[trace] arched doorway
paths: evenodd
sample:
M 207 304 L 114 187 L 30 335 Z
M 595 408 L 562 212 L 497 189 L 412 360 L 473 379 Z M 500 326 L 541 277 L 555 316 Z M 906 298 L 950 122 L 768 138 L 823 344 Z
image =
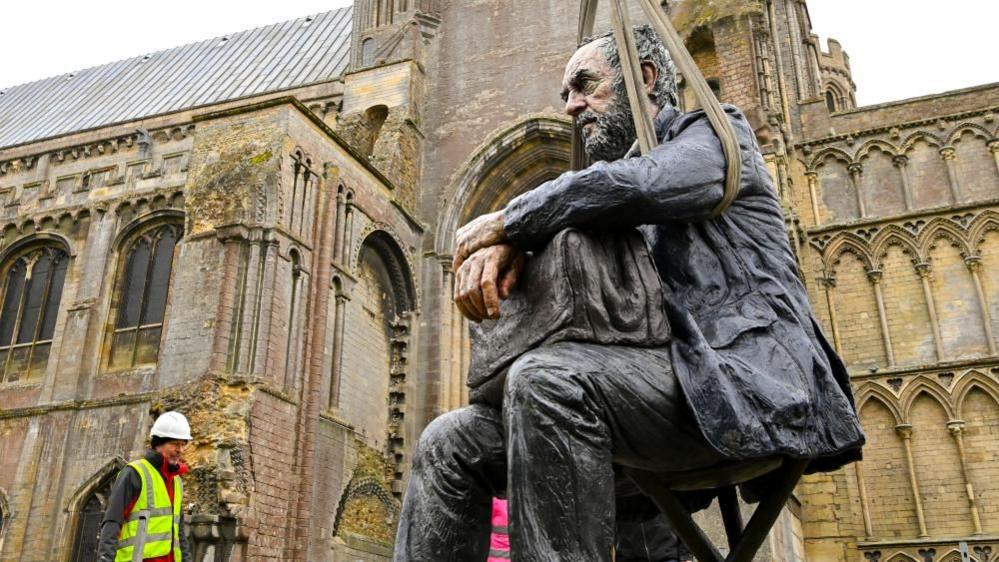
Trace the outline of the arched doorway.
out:
M 123 459 L 117 458 L 108 463 L 82 486 L 70 504 L 69 512 L 73 533 L 70 562 L 98 562 L 97 551 L 101 525 L 112 486 L 120 471 L 126 464 Z
M 441 318 L 438 411 L 445 412 L 466 404 L 468 399 L 465 383 L 470 358 L 467 320 L 460 315 L 452 301 L 453 277 L 448 257 L 453 253 L 454 235 L 459 227 L 477 216 L 503 208 L 509 201 L 570 169 L 572 124 L 568 119 L 560 117 L 541 117 L 528 119 L 494 136 L 492 140 L 476 152 L 465 166 L 438 226 L 435 241 L 442 268 Z

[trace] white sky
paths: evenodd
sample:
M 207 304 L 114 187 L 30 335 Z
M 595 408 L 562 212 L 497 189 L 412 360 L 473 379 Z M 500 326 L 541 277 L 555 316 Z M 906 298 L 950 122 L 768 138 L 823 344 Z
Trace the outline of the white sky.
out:
M 857 86 L 857 105 L 868 105 L 941 92 L 999 81 L 999 65 L 995 40 L 999 22 L 999 0 L 949 0 L 945 2 L 932 2 L 925 0 L 808 0 L 809 13 L 814 30 L 822 39 L 823 50 L 827 50 L 824 39 L 831 37 L 837 39 L 849 55 L 853 79 Z
M 255 3 L 231 0 L 173 0 L 157 3 L 116 0 L 89 2 L 58 0 L 6 0 L 0 14 L 4 32 L 0 33 L 0 87 L 10 86 L 226 34 L 330 10 L 350 4 L 352 0 L 283 0 Z M 999 67 L 995 37 L 999 20 L 999 0 L 953 0 L 943 3 L 920 0 L 808 0 L 814 30 L 824 39 L 831 36 L 839 40 L 850 56 L 859 105 L 867 105 L 999 81 Z

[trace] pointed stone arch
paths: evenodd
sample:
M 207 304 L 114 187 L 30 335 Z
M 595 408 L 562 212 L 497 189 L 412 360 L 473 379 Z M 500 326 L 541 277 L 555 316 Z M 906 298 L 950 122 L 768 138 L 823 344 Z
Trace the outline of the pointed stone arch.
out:
M 949 419 L 955 419 L 955 413 L 951 398 L 947 390 L 941 386 L 938 382 L 925 375 L 919 375 L 913 379 L 903 391 L 900 400 L 903 418 L 906 422 L 910 422 L 910 412 L 913 404 L 920 395 L 925 394 L 940 404 Z
M 479 147 L 453 177 L 450 188 L 442 199 L 444 203 L 440 221 L 435 236 L 435 247 L 440 255 L 449 255 L 453 249 L 455 231 L 465 222 L 480 214 L 494 210 L 517 195 L 559 175 L 570 168 L 572 126 L 566 117 L 546 114 L 528 117 L 489 136 L 487 141 Z
M 852 233 L 844 232 L 839 235 L 828 245 L 825 253 L 824 264 L 826 271 L 834 275 L 836 268 L 839 263 L 842 256 L 847 253 L 852 254 L 863 263 L 866 268 L 870 269 L 874 267 L 874 259 L 867 246 L 866 242 Z
M 77 255 L 74 245 L 63 235 L 59 233 L 47 231 L 43 231 L 19 237 L 4 247 L 0 253 L 0 263 L 6 262 L 13 254 L 18 253 L 29 246 L 42 245 L 52 245 L 62 249 L 71 259 Z
M 988 395 L 996 402 L 996 406 L 999 407 L 999 385 L 993 379 L 978 371 L 970 371 L 960 378 L 951 391 L 955 405 L 955 411 L 957 419 L 965 419 L 965 415 L 964 408 L 966 399 L 969 393 L 976 389 L 981 391 Z
M 986 210 L 972 220 L 968 228 L 967 238 L 970 245 L 977 255 L 980 251 L 980 247 L 984 240 L 987 233 L 992 231 L 999 230 L 999 214 L 991 210 Z
M 389 283 L 393 290 L 394 312 L 398 317 L 417 308 L 417 295 L 410 262 L 399 241 L 388 229 L 376 228 L 363 237 L 355 260 L 352 269 L 356 270 L 362 257 L 362 252 L 366 249 L 376 252 L 385 265 L 387 270 Z
M 66 542 L 63 548 L 64 555 L 62 559 L 73 562 L 77 559 L 76 555 L 78 549 L 90 544 L 91 537 L 80 536 L 85 532 L 90 532 L 94 524 L 93 517 L 95 499 L 101 508 L 106 508 L 106 494 L 122 469 L 127 465 L 127 461 L 119 456 L 107 462 L 82 483 L 68 500 L 64 508 L 67 515 L 65 531 L 63 537 Z M 98 517 L 96 524 L 99 531 L 100 520 Z
M 945 554 L 940 558 L 940 562 L 961 562 L 964 560 L 958 550 L 951 550 Z
M 983 139 L 987 142 L 995 139 L 994 135 L 988 131 L 985 127 L 974 123 L 964 122 L 953 128 L 947 138 L 947 144 L 952 145 L 954 141 L 958 139 L 966 132 L 970 132 L 976 136 Z
M 905 154 L 912 148 L 913 144 L 921 140 L 939 149 L 947 145 L 940 137 L 927 131 L 916 131 L 905 138 L 899 146 L 899 154 Z
M 952 221 L 942 218 L 935 218 L 926 225 L 921 232 L 919 245 L 920 251 L 923 256 L 928 256 L 931 249 L 935 246 L 936 242 L 942 239 L 948 240 L 952 245 L 956 247 L 965 255 L 969 255 L 971 251 L 971 246 L 968 242 L 965 232 L 955 225 Z
M 833 147 L 827 147 L 817 152 L 812 158 L 807 167 L 806 172 L 815 172 L 819 166 L 824 165 L 826 160 L 830 158 L 840 161 L 847 165 L 854 163 L 853 158 L 843 150 Z
M 895 421 L 896 425 L 903 423 L 903 417 L 899 407 L 898 398 L 891 393 L 887 388 L 876 383 L 868 381 L 860 386 L 855 392 L 856 408 L 859 413 L 869 401 L 874 401 L 879 403 L 887 409 L 892 415 Z
M 917 240 L 911 233 L 896 225 L 892 224 L 887 226 L 876 235 L 874 240 L 871 245 L 871 252 L 872 259 L 877 267 L 881 267 L 881 262 L 887 253 L 889 248 L 893 246 L 899 247 L 902 251 L 913 259 L 917 259 L 922 260 L 924 256 L 921 254 Z
M 853 160 L 858 163 L 874 148 L 879 148 L 892 156 L 896 156 L 899 152 L 897 147 L 882 139 L 872 139 L 861 145 L 856 152 Z

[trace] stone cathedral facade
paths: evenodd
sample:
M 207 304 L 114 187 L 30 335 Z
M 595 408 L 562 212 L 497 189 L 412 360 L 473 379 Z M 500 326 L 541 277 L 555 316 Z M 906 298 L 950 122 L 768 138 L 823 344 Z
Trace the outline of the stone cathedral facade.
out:
M 106 494 L 119 468 L 143 450 L 153 417 L 170 408 L 190 417 L 196 438 L 188 452 L 188 516 L 198 562 L 387 560 L 410 456 L 422 428 L 435 416 L 466 402 L 467 326 L 450 303 L 452 235 L 461 224 L 568 169 L 571 129 L 558 97 L 560 74 L 575 42 L 577 4 L 559 1 L 357 0 L 353 6 L 0 90 L 0 560 L 90 561 Z M 753 124 L 785 207 L 788 231 L 817 315 L 849 367 L 868 443 L 863 462 L 801 482 L 760 559 L 787 561 L 993 562 L 999 551 L 999 84 L 857 108 L 848 57 L 834 40 L 824 50 L 811 30 L 806 0 L 675 0 L 665 5 L 719 99 L 739 105 Z

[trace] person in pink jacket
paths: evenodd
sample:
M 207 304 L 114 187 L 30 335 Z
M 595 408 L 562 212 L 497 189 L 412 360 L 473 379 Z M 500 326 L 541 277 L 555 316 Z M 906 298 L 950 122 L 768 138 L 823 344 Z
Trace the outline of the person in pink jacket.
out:
M 489 556 L 486 562 L 504 562 L 511 559 L 508 529 L 508 508 L 506 499 L 498 498 L 494 497 L 492 505 L 492 515 L 491 519 L 492 531 L 490 538 L 490 545 Z

